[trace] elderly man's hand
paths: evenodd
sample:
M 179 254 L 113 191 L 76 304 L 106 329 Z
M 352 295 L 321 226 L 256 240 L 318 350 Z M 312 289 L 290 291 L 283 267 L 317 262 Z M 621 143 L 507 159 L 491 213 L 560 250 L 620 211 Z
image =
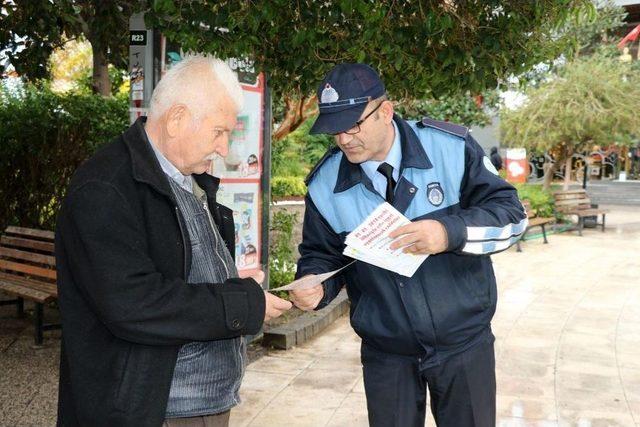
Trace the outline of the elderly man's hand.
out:
M 265 291 L 265 314 L 264 321 L 279 317 L 284 312 L 292 308 L 292 303 Z M 249 271 L 240 272 L 239 275 L 242 278 L 253 278 L 259 285 L 264 281 L 265 276 L 264 272 L 260 270 L 251 270 Z
M 261 270 L 249 270 L 247 271 L 243 271 L 238 274 L 240 278 L 251 278 L 255 280 L 258 284 L 262 284 L 265 278 L 265 273 Z
M 279 317 L 282 313 L 292 308 L 292 303 L 276 296 L 270 293 L 265 291 L 265 316 L 264 320 L 267 321 L 271 319 Z
M 299 308 L 304 311 L 309 311 L 315 309 L 318 305 L 322 299 L 324 295 L 324 289 L 321 284 L 311 288 L 303 289 L 298 289 L 290 291 L 289 293 L 291 301 Z
M 448 238 L 446 230 L 440 222 L 433 220 L 419 220 L 403 226 L 399 227 L 388 236 L 394 240 L 389 248 L 393 250 L 404 247 L 403 252 L 417 254 L 436 254 L 445 251 L 448 246 Z

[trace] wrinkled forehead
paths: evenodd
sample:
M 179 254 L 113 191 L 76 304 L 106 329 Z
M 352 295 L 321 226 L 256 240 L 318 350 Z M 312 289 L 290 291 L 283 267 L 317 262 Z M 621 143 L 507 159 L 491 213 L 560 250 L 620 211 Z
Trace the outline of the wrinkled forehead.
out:
M 217 99 L 213 98 L 207 103 L 202 110 L 202 114 L 198 116 L 194 116 L 195 121 L 197 122 L 198 126 L 205 126 L 210 129 L 218 128 L 230 131 L 234 129 L 236 125 L 238 112 L 235 104 L 231 100 Z

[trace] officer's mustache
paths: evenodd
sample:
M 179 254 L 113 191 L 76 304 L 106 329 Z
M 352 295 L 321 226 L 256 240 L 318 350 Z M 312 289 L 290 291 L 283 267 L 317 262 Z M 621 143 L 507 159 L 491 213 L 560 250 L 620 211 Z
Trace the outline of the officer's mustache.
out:
M 363 142 L 361 140 L 354 137 L 355 138 L 351 139 L 348 143 L 339 143 L 339 146 L 345 148 L 351 148 L 361 146 L 363 145 Z

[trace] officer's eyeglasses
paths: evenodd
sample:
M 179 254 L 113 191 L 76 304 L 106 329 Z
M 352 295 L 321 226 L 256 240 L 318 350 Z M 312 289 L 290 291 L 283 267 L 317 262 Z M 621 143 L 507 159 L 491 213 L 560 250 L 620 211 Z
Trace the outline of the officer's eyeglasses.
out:
M 361 126 L 371 115 L 377 111 L 384 102 L 384 100 L 381 102 L 371 111 L 364 117 L 356 122 L 354 126 L 346 131 L 333 134 L 333 136 L 336 136 L 342 133 L 349 135 L 354 135 L 358 134 L 361 130 Z

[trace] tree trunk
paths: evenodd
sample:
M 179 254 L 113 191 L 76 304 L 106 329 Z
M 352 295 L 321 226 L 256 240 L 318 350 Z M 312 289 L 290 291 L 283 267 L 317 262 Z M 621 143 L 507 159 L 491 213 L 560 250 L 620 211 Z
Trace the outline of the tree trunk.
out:
M 317 112 L 317 105 L 316 103 L 317 97 L 314 95 L 310 97 L 290 98 L 286 98 L 285 102 L 287 107 L 287 110 L 283 121 L 273 135 L 273 139 L 277 141 L 282 139 L 295 130 L 306 121 L 306 120 Z
M 563 191 L 565 191 L 569 190 L 569 185 L 571 181 L 572 165 L 572 157 L 568 155 L 565 161 L 565 170 L 563 186 Z
M 99 94 L 105 97 L 111 96 L 111 86 L 108 69 L 108 62 L 105 53 L 98 48 L 92 45 L 93 55 L 92 89 L 94 93 Z
M 553 178 L 561 163 L 561 161 L 558 161 L 551 164 L 551 166 L 547 168 L 544 175 L 543 184 L 543 189 L 545 190 L 549 190 L 551 185 L 553 181 Z

